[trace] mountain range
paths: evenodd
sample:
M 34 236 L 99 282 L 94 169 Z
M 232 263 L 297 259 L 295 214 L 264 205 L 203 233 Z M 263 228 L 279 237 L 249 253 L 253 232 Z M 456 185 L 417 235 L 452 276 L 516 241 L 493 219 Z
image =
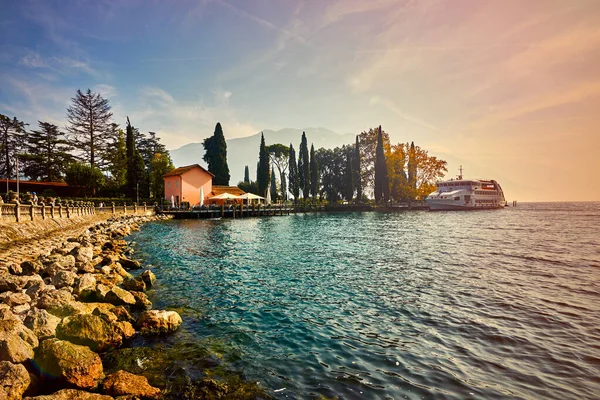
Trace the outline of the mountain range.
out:
M 306 133 L 309 149 L 311 144 L 316 148 L 332 148 L 354 143 L 355 139 L 355 134 L 346 134 L 342 135 L 325 128 L 307 128 L 303 129 L 285 128 L 275 131 L 267 129 L 250 136 L 226 140 L 227 146 L 227 158 L 231 176 L 230 184 L 234 185 L 243 180 L 245 165 L 249 167 L 251 180 L 256 180 L 256 166 L 258 161 L 261 133 L 264 134 L 266 145 L 279 143 L 287 145 L 292 144 L 298 153 L 302 132 Z M 204 150 L 202 143 L 190 143 L 169 152 L 176 167 L 194 164 L 199 164 L 206 168 L 206 164 L 203 160 Z

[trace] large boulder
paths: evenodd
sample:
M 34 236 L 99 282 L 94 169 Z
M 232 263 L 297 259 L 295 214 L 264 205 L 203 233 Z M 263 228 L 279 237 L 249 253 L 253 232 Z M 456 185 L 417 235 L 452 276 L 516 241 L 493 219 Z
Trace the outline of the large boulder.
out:
M 99 356 L 87 347 L 74 344 L 70 342 L 56 339 L 48 339 L 42 342 L 36 355 L 35 360 L 40 369 L 42 374 L 50 378 L 59 379 L 65 383 L 84 389 L 91 389 L 96 387 L 103 376 L 103 369 L 101 360 Z
M 149 311 L 145 311 L 141 313 L 136 322 L 136 328 L 141 331 L 141 333 L 145 335 L 169 333 L 175 331 L 181 325 L 182 320 L 179 314 L 175 311 L 155 310 L 151 310 Z
M 97 281 L 93 274 L 89 273 L 85 273 L 77 278 L 74 283 L 73 288 L 75 294 L 85 297 L 91 297 L 92 293 L 94 293 L 96 288 Z
M 132 374 L 126 371 L 120 370 L 106 377 L 102 384 L 102 391 L 107 394 L 113 396 L 132 396 L 149 399 L 156 398 L 160 393 L 160 389 L 150 386 L 146 377 Z
M 7 296 L 5 297 L 3 302 L 11 307 L 13 307 L 29 303 L 31 302 L 31 298 L 30 296 L 26 294 L 21 292 L 16 292 L 18 293 L 11 293 Z
M 25 367 L 21 364 L 16 364 L 6 361 L 0 361 L 0 399 L 13 400 L 21 399 L 23 394 L 30 384 L 30 377 Z
M 135 279 L 131 278 L 125 278 L 123 282 L 123 288 L 129 291 L 137 291 L 142 292 L 146 290 L 146 285 L 144 281 L 140 278 L 139 277 Z
M 91 262 L 94 256 L 93 247 L 91 246 L 81 246 L 73 249 L 71 253 L 74 257 L 76 263 L 77 262 L 87 263 Z
M 152 304 L 148 297 L 145 293 L 141 292 L 131 291 L 130 293 L 133 295 L 136 300 L 136 304 L 132 307 L 135 309 L 140 310 L 148 310 L 152 308 Z
M 124 256 L 121 256 L 118 260 L 122 267 L 128 270 L 141 268 L 141 263 L 136 260 L 134 260 Z
M 62 270 L 56 273 L 52 279 L 52 284 L 58 289 L 65 287 L 73 286 L 77 277 L 77 274 L 71 271 Z
M 0 361 L 9 361 L 15 363 L 20 363 L 25 361 L 34 357 L 34 349 L 38 347 L 39 343 L 38 339 L 32 331 L 23 325 L 20 320 L 9 319 L 0 321 Z
M 102 351 L 121 346 L 122 342 L 122 335 L 120 330 L 116 329 L 113 325 L 100 315 L 88 314 L 81 314 L 64 318 L 57 328 L 56 335 L 59 339 L 64 339 L 76 344 L 87 346 L 94 351 Z
M 7 275 L 0 275 L 0 293 L 8 291 L 14 292 L 18 292 L 22 290 L 28 281 L 27 277 L 23 276 Z
M 156 280 L 156 276 L 153 272 L 149 270 L 145 270 L 139 277 L 143 280 L 147 288 L 151 288 L 154 284 Z
M 20 265 L 22 272 L 23 275 L 30 275 L 39 274 L 42 269 L 43 269 L 43 263 L 37 260 L 26 260 L 28 261 L 23 261 Z
M 47 310 L 34 308 L 29 311 L 24 322 L 25 326 L 31 330 L 37 336 L 39 340 L 42 340 L 56 336 L 56 329 L 61 320 L 61 319 L 47 312 Z
M 113 400 L 113 397 L 109 396 L 92 393 L 74 389 L 64 389 L 49 395 L 45 395 L 33 397 L 28 397 L 24 400 L 64 400 Z
M 124 321 L 117 321 L 112 323 L 112 324 L 119 333 L 124 339 L 129 339 L 135 335 L 135 330 L 133 326 L 130 322 Z
M 51 288 L 47 288 L 47 285 L 42 281 L 36 283 L 32 285 L 27 289 L 25 293 L 33 300 L 37 301 L 38 295 L 42 293 L 41 292 L 45 290 L 49 290 Z
M 37 307 L 43 309 L 47 309 L 51 313 L 56 310 L 60 309 L 67 304 L 73 301 L 73 297 L 69 291 L 64 288 L 57 290 L 46 290 L 39 294 L 37 303 Z
M 133 295 L 129 292 L 117 286 L 113 286 L 110 291 L 108 291 L 104 297 L 105 301 L 117 306 L 124 305 L 136 305 L 136 300 Z

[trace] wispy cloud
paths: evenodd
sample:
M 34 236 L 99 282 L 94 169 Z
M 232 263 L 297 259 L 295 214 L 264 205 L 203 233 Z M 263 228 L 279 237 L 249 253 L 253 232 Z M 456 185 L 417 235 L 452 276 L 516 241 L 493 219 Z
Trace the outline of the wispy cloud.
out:
M 283 35 L 293 39 L 298 42 L 303 44 L 306 43 L 306 39 L 299 35 L 295 32 L 291 31 L 273 23 L 265 19 L 250 13 L 240 8 L 235 6 L 224 0 L 221 0 L 217 2 L 230 10 L 241 16 L 249 19 L 255 22 L 264 27 L 278 32 Z
M 139 61 L 144 62 L 168 62 L 187 61 L 210 60 L 214 59 L 214 57 L 178 57 L 180 58 L 175 57 L 173 58 L 157 58 L 143 59 Z
M 373 96 L 370 101 L 371 106 L 381 105 L 392 112 L 397 116 L 401 118 L 406 121 L 418 126 L 426 128 L 432 130 L 436 130 L 437 128 L 431 124 L 424 121 L 420 119 L 408 114 L 400 109 L 394 102 L 387 98 L 377 96 Z
M 252 123 L 244 122 L 239 119 L 237 110 L 229 104 L 232 92 L 218 88 L 212 89 L 213 99 L 207 102 L 202 100 L 186 101 L 180 100 L 161 88 L 148 86 L 141 89 L 139 97 L 134 108 L 128 111 L 134 125 L 147 128 L 160 134 L 169 148 L 176 148 L 190 142 L 198 142 L 213 133 L 216 122 L 221 122 L 227 138 L 248 136 L 257 132 L 258 128 L 254 127 Z
M 25 67 L 35 69 L 47 69 L 64 75 L 73 73 L 73 71 L 80 71 L 92 77 L 96 78 L 103 77 L 101 73 L 89 65 L 88 62 L 67 57 L 59 57 L 55 56 L 49 57 L 43 57 L 36 52 L 26 48 L 25 55 L 19 60 L 18 64 Z

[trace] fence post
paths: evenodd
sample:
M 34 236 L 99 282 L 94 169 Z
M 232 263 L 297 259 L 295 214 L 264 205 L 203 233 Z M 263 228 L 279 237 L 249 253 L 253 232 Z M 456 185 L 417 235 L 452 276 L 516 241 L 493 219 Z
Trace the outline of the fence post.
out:
M 124 203 L 123 208 L 124 214 L 127 214 L 127 207 L 126 203 Z
M 71 217 L 71 212 L 69 204 L 67 202 L 66 209 L 66 215 L 69 220 Z
M 41 208 L 42 206 L 41 210 L 42 212 L 41 211 L 42 219 L 44 220 L 46 219 L 45 204 L 42 203 Z
M 113 201 L 112 203 L 112 214 L 114 215 L 116 212 L 115 205 Z
M 34 207 L 33 202 L 30 206 L 29 212 L 30 214 L 30 218 L 33 222 L 34 218 Z
M 137 202 L 134 202 L 134 214 L 137 214 L 138 212 L 138 207 Z
M 17 201 L 15 205 L 15 214 L 16 222 L 20 222 L 20 205 L 18 201 Z
M 147 211 L 147 206 L 146 202 L 143 202 L 144 211 L 144 215 Z
M 54 204 L 51 204 L 50 213 L 52 219 L 56 218 L 55 217 L 55 208 Z

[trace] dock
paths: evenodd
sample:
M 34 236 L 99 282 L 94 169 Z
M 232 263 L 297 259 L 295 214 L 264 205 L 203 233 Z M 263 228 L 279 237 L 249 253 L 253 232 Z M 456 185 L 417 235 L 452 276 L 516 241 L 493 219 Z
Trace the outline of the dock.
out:
M 296 212 L 295 208 L 291 205 L 282 205 L 271 205 L 267 206 L 259 205 L 243 206 L 239 205 L 213 206 L 189 209 L 181 209 L 165 207 L 158 211 L 164 214 L 171 215 L 175 219 L 196 219 L 239 218 L 272 216 L 283 216 L 292 214 Z

